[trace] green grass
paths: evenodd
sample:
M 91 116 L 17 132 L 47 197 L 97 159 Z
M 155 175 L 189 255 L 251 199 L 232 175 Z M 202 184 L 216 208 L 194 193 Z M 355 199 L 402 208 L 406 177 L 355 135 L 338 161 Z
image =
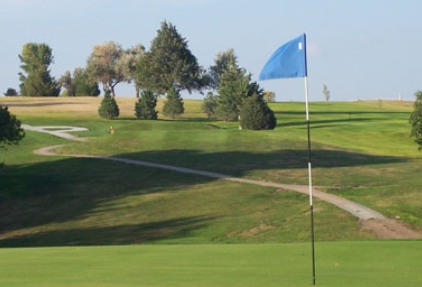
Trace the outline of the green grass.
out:
M 200 287 L 211 286 L 295 286 L 312 286 L 312 278 L 310 254 L 310 244 L 295 244 L 178 245 L 144 245 L 138 246 L 88 247 L 25 249 L 0 249 L 0 285 L 9 287 L 28 286 L 147 286 L 151 287 L 166 286 Z M 390 287 L 421 286 L 422 276 L 420 272 L 421 242 L 375 242 L 330 242 L 317 244 L 316 262 L 317 286 L 371 287 L 376 286 Z
M 278 242 L 307 241 L 309 237 L 309 219 L 306 196 L 288 192 L 278 192 L 271 188 L 265 188 L 214 180 L 204 177 L 172 173 L 160 170 L 137 167 L 129 167 L 118 163 L 100 162 L 88 159 L 64 159 L 40 163 L 35 165 L 11 167 L 11 175 L 4 174 L 6 185 L 11 187 L 3 195 L 5 200 L 0 204 L 2 208 L 0 246 L 51 246 L 74 245 L 106 245 L 144 243 L 222 243 L 251 242 Z M 317 234 L 319 240 L 336 240 L 371 238 L 372 236 L 359 230 L 358 222 L 353 217 L 325 203 L 320 203 L 316 212 Z M 340 234 L 337 230 L 344 230 Z
M 12 146 L 0 151 L 0 161 L 7 162 L 0 175 L 0 286 L 270 286 L 312 286 L 307 197 L 300 194 L 154 169 L 91 159 L 59 157 L 42 157 L 32 154 L 33 149 L 51 145 L 66 144 L 60 151 L 132 158 L 285 183 L 306 184 L 306 132 L 303 103 L 278 103 L 270 105 L 276 112 L 279 124 L 277 130 L 260 132 L 239 131 L 236 123 L 208 121 L 200 114 L 200 101 L 185 101 L 187 113 L 176 121 L 163 120 L 151 122 L 133 120 L 132 100 L 122 101 L 122 118 L 114 121 L 101 120 L 96 116 L 97 99 L 0 99 L 0 103 L 9 102 L 11 110 L 25 123 L 33 125 L 74 125 L 91 129 L 77 134 L 91 139 L 85 143 L 74 143 L 30 131 L 19 146 Z M 408 117 L 412 104 L 403 102 L 358 102 L 354 103 L 311 103 L 314 182 L 329 191 L 368 205 L 391 217 L 399 217 L 417 229 L 422 229 L 421 159 L 415 145 L 409 137 Z M 422 286 L 422 276 L 420 272 L 421 241 L 375 241 L 375 235 L 361 230 L 359 222 L 350 215 L 330 205 L 317 201 L 315 206 L 317 286 L 360 286 Z M 112 137 L 107 132 L 110 124 L 117 130 Z
M 417 175 L 421 167 L 421 158 L 416 146 L 410 138 L 408 119 L 411 107 L 410 103 L 386 102 L 380 107 L 377 102 L 358 102 L 354 103 L 311 103 L 314 180 L 315 185 L 326 186 L 328 191 L 362 202 L 392 217 L 397 216 L 410 223 L 422 226 L 422 210 L 419 204 L 422 196 L 419 188 L 422 184 L 422 179 Z M 254 132 L 237 130 L 236 123 L 227 125 L 219 122 L 168 122 L 164 121 L 140 123 L 135 121 L 118 123 L 117 134 L 113 137 L 102 136 L 86 144 L 77 144 L 68 146 L 65 151 L 76 152 L 82 149 L 88 153 L 132 158 L 221 172 L 237 176 L 262 179 L 284 183 L 307 184 L 306 162 L 307 158 L 306 132 L 303 117 L 304 103 L 278 103 L 272 105 L 278 116 L 279 125 L 276 131 Z M 403 198 L 399 201 L 390 200 L 398 197 Z
M 79 136 L 91 138 L 87 143 L 72 143 L 46 135 L 30 132 L 21 144 L 2 153 L 0 160 L 6 161 L 8 167 L 1 172 L 0 201 L 0 246 L 45 246 L 150 243 L 189 243 L 290 242 L 309 240 L 309 222 L 306 196 L 242 184 L 229 183 L 207 178 L 96 160 L 68 158 L 49 158 L 33 155 L 32 150 L 39 147 L 66 143 L 61 152 L 124 157 L 224 173 L 240 177 L 254 178 L 283 183 L 307 184 L 307 147 L 303 103 L 277 103 L 271 105 L 278 117 L 278 128 L 274 131 L 239 131 L 236 123 L 225 123 L 207 119 L 199 113 L 200 101 L 186 101 L 186 114 L 178 120 L 135 121 L 130 103 L 123 103 L 128 109 L 122 111 L 123 119 L 108 121 L 100 119 L 96 114 L 96 99 L 85 99 L 79 100 L 69 99 L 37 103 L 22 98 L 9 108 L 26 123 L 33 125 L 75 125 L 89 128 L 89 132 L 78 132 Z M 420 157 L 414 144 L 408 136 L 409 127 L 407 121 L 411 106 L 407 103 L 384 103 L 381 107 L 375 102 L 357 102 L 353 103 L 311 103 L 313 149 L 314 183 L 333 193 L 361 202 L 393 218 L 398 216 L 418 230 L 422 228 Z M 374 235 L 361 231 L 355 218 L 327 204 L 317 201 L 317 240 L 336 240 L 373 239 Z M 107 133 L 110 124 L 117 130 L 112 136 Z

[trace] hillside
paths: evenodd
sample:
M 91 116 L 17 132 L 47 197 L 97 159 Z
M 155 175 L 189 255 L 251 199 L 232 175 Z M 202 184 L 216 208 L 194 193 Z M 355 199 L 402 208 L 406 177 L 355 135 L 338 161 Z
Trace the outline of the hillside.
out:
M 270 188 L 260 187 L 142 167 L 136 167 L 90 159 L 61 157 L 57 158 L 40 157 L 32 153 L 33 149 L 65 143 L 59 152 L 123 157 L 229 174 L 233 176 L 293 184 L 306 184 L 306 134 L 303 118 L 303 103 L 278 103 L 271 106 L 277 113 L 278 126 L 275 131 L 255 132 L 239 131 L 236 123 L 208 121 L 200 111 L 200 101 L 185 101 L 186 114 L 176 121 L 163 119 L 155 122 L 135 121 L 133 114 L 134 99 L 118 99 L 122 117 L 114 121 L 101 120 L 96 114 L 99 98 L 63 98 L 47 99 L 1 98 L 0 103 L 9 105 L 10 111 L 25 123 L 33 125 L 68 125 L 86 127 L 89 131 L 76 133 L 90 140 L 83 143 L 72 143 L 47 135 L 28 131 L 25 139 L 18 147 L 9 147 L 0 160 L 7 162 L 7 168 L 1 172 L 0 202 L 0 246 L 100 245 L 104 244 L 254 242 L 282 242 L 305 241 L 309 240 L 309 216 L 306 196 Z M 420 231 L 422 225 L 420 180 L 417 175 L 421 163 L 417 148 L 408 137 L 409 129 L 407 122 L 412 103 L 399 102 L 357 102 L 353 103 L 311 103 L 311 112 L 315 184 L 327 191 L 365 204 L 392 218 L 399 218 Z M 354 217 L 328 204 L 318 201 L 316 205 L 316 224 L 317 240 L 343 240 L 375 238 L 374 234 L 362 228 Z M 107 133 L 110 124 L 117 132 L 112 136 Z

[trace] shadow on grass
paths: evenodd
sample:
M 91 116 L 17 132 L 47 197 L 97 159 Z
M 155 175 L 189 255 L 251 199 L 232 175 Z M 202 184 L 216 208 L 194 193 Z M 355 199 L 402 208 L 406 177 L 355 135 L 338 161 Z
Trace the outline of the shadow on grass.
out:
M 241 177 L 251 171 L 256 170 L 291 169 L 307 169 L 308 150 L 291 149 L 262 153 L 257 153 L 237 151 L 227 152 L 219 152 L 205 153 L 201 151 L 193 150 L 181 150 L 151 151 L 116 155 L 115 157 L 125 158 L 148 161 L 165 164 L 220 173 L 225 173 L 229 175 Z M 318 168 L 330 168 L 395 163 L 406 161 L 406 159 L 402 158 L 387 156 L 377 156 L 337 150 L 313 150 L 312 155 L 313 167 Z
M 375 121 L 379 121 L 379 119 L 371 118 L 348 118 L 346 119 L 324 120 L 318 120 L 310 121 L 311 127 L 311 129 L 324 128 L 324 127 L 335 126 L 339 126 L 333 124 L 349 123 L 366 122 Z M 306 127 L 306 121 L 296 121 L 294 122 L 290 122 L 277 124 L 277 127 L 301 126 Z M 329 125 L 326 124 L 331 124 Z
M 123 199 L 132 195 L 141 196 L 182 190 L 188 186 L 211 182 L 216 179 L 203 176 L 179 173 L 161 169 L 136 166 L 115 162 L 93 159 L 72 158 L 45 162 L 31 165 L 9 167 L 1 174 L 0 197 L 0 238 L 5 234 L 30 228 L 35 228 L 53 224 L 59 224 L 87 218 L 94 213 L 101 213 L 101 208 L 107 208 L 106 204 L 113 200 Z M 195 229 L 204 227 L 210 219 L 209 214 L 200 214 L 199 217 L 183 218 L 166 221 L 110 227 L 80 229 L 46 232 L 37 231 L 32 235 L 26 237 L 10 236 L 0 241 L 0 246 L 48 246 L 126 244 L 145 242 L 184 236 Z M 168 150 L 166 151 L 153 151 L 116 155 L 115 157 L 135 159 L 226 174 L 241 177 L 253 170 L 280 169 L 307 169 L 307 150 L 282 150 L 264 153 L 237 152 L 222 152 L 206 153 L 195 150 Z M 316 150 L 314 154 L 314 167 L 325 167 L 329 168 L 393 163 L 405 161 L 405 159 L 375 156 L 334 150 Z M 113 211 L 116 217 L 123 216 L 118 211 Z M 114 222 L 106 222 L 105 225 L 112 225 Z
M 333 112 L 322 111 L 318 112 L 311 112 L 310 117 L 311 129 L 329 127 L 335 124 L 339 124 L 356 123 L 363 122 L 380 121 L 380 117 L 391 118 L 397 118 L 397 115 L 401 115 L 407 119 L 410 113 L 406 112 L 377 111 L 363 111 L 359 112 L 353 111 Z M 287 111 L 285 112 L 276 112 L 277 118 L 285 118 L 291 116 L 295 116 L 290 119 L 291 121 L 284 122 L 277 125 L 278 127 L 301 126 L 306 126 L 306 120 L 297 120 L 298 117 L 305 117 L 305 112 L 291 112 Z M 324 116 L 325 120 L 319 120 L 314 118 L 313 116 Z
M 345 110 L 347 111 L 310 111 L 310 116 L 315 115 L 353 115 L 380 115 L 378 114 L 385 115 L 397 115 L 399 114 L 407 116 L 411 113 L 407 112 L 397 111 L 385 111 L 381 110 L 365 111 L 349 111 Z M 301 111 L 276 111 L 275 114 L 280 115 L 303 115 L 305 114 L 305 110 Z
M 83 219 L 94 213 L 99 213 L 98 208 L 103 208 L 110 200 L 117 200 L 132 195 L 144 195 L 171 191 L 180 189 L 185 186 L 209 181 L 209 178 L 168 172 L 164 170 L 153 169 L 91 159 L 72 158 L 26 166 L 9 167 L 1 176 L 2 183 L 0 187 L 0 237 L 5 232 L 49 224 L 56 224 Z M 115 213 L 117 218 L 124 215 L 116 211 Z
M 214 218 L 204 217 L 189 217 L 187 218 L 180 218 L 164 221 L 152 222 L 144 224 L 122 225 L 117 226 L 80 229 L 60 230 L 41 232 L 24 236 L 18 236 L 8 239 L 0 241 L 0 247 L 24 247 L 28 246 L 37 247 L 50 247 L 67 245 L 76 246 L 121 245 L 132 244 L 151 243 L 158 240 L 167 239 L 175 239 L 189 236 L 193 230 L 207 226 L 207 222 Z
M 5 104 L 10 107 L 45 107 L 56 106 L 73 105 L 88 104 L 92 104 L 89 102 L 80 102 L 76 103 L 72 102 L 52 102 L 34 103 L 24 103 L 16 102 L 13 102 Z

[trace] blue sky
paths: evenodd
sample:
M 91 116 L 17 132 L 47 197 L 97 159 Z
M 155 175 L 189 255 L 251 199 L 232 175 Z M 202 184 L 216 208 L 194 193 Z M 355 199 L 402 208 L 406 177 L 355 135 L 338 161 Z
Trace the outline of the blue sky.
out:
M 0 29 L 2 37 L 0 48 L 0 93 L 4 93 L 9 86 L 18 89 L 19 55 L 24 44 L 28 42 L 47 43 L 53 50 L 55 64 L 51 66 L 52 75 L 58 78 L 67 70 L 84 67 L 94 45 L 112 40 L 127 48 L 141 43 L 148 48 L 163 20 L 173 23 L 181 34 L 189 41 L 189 47 L 201 65 L 207 68 L 213 63 L 216 53 L 233 47 L 238 57 L 239 64 L 250 72 L 256 81 L 262 67 L 273 52 L 284 43 L 306 31 L 308 42 L 308 65 L 310 101 L 323 101 L 322 86 L 327 85 L 333 101 L 345 101 L 361 99 L 397 99 L 401 93 L 404 99 L 412 100 L 415 91 L 422 88 L 422 23 L 420 16 L 422 1 L 416 0 L 330 0 L 265 0 L 255 1 L 233 0 L 37 0 L 0 0 Z M 260 81 L 261 86 L 276 93 L 278 101 L 304 101 L 303 79 Z M 134 96 L 134 87 L 120 84 L 117 89 L 118 96 Z M 191 98 L 199 98 L 199 95 L 186 95 Z

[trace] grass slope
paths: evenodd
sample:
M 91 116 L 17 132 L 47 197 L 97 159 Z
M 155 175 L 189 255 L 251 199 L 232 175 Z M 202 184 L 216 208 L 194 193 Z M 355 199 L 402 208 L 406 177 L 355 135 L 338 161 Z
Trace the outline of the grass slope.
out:
M 285 242 L 308 241 L 309 219 L 306 196 L 271 189 L 219 181 L 206 178 L 95 160 L 39 157 L 32 154 L 33 149 L 44 146 L 67 143 L 63 140 L 27 131 L 27 136 L 19 147 L 11 147 L 0 157 L 9 165 L 1 174 L 0 199 L 0 246 L 43 246 L 153 243 Z M 99 119 L 96 114 L 99 99 L 41 99 L 7 98 L 0 101 L 10 104 L 10 110 L 26 123 L 33 125 L 71 125 L 87 127 L 91 131 L 78 133 L 92 139 L 85 143 L 68 143 L 61 151 L 68 153 L 97 154 L 146 160 L 284 183 L 306 184 L 306 132 L 303 120 L 303 103 L 273 103 L 279 122 L 277 130 L 260 132 L 238 131 L 237 124 L 206 120 L 200 112 L 200 101 L 186 101 L 186 114 L 177 121 L 136 121 L 132 115 L 134 99 L 120 99 L 122 119 L 111 121 Z M 325 186 L 328 191 L 362 202 L 392 217 L 399 216 L 419 229 L 422 224 L 421 193 L 419 188 L 422 180 L 418 175 L 421 163 L 416 148 L 409 138 L 407 120 L 410 107 L 408 103 L 356 103 L 312 103 L 311 108 L 315 184 Z M 348 214 L 321 202 L 316 202 L 317 240 L 368 239 L 374 236 L 359 230 L 359 222 Z M 110 124 L 117 130 L 113 137 L 107 134 Z

